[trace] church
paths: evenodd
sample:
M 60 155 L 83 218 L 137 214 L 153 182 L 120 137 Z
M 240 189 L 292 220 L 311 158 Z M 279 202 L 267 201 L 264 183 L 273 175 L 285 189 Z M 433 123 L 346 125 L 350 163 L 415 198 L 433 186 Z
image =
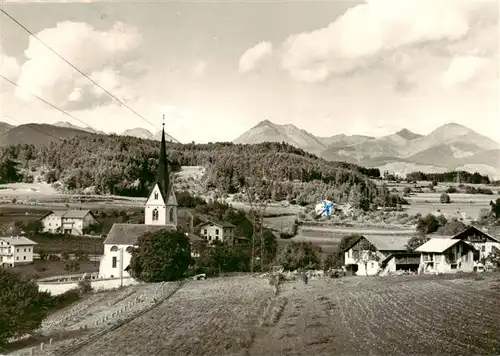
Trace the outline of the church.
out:
M 165 229 L 173 230 L 177 230 L 177 202 L 170 176 L 167 157 L 164 125 L 163 123 L 159 163 L 157 175 L 157 180 L 147 200 L 144 208 L 145 216 L 144 224 L 137 224 L 115 223 L 110 230 L 104 242 L 104 254 L 100 262 L 99 273 L 99 278 L 125 278 L 130 276 L 127 271 L 131 257 L 130 251 L 137 242 L 139 236 L 147 232 L 154 232 Z

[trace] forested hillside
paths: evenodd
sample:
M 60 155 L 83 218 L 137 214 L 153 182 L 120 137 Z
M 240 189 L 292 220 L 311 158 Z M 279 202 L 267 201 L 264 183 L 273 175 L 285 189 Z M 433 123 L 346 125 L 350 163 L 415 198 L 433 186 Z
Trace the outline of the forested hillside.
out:
M 241 145 L 229 143 L 199 144 L 184 144 L 170 143 L 167 147 L 172 168 L 177 171 L 181 166 L 206 166 L 204 182 L 207 190 L 216 189 L 223 193 L 240 193 L 246 184 L 255 184 L 255 180 L 273 180 L 273 187 L 267 192 L 268 196 L 277 200 L 286 199 L 304 203 L 316 201 L 327 197 L 340 201 L 350 200 L 357 205 L 372 201 L 376 194 L 376 188 L 369 180 L 367 174 L 378 177 L 381 173 L 376 169 L 367 169 L 341 162 L 329 162 L 286 144 L 274 143 L 265 143 L 254 145 Z M 70 191 L 79 191 L 92 186 L 97 194 L 112 194 L 132 196 L 145 196 L 154 182 L 159 152 L 159 142 L 131 137 L 95 135 L 90 136 L 66 139 L 48 143 L 46 146 L 20 145 L 3 148 L 0 152 L 0 180 L 7 182 L 22 180 L 30 182 L 36 174 L 49 183 L 60 181 Z

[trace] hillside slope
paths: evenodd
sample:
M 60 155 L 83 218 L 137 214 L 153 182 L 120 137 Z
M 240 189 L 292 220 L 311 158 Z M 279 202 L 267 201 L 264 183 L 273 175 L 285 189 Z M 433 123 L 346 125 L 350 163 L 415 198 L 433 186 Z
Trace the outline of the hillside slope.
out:
M 3 136 L 7 131 L 11 130 L 14 126 L 7 123 L 3 122 L 0 121 L 0 135 Z
M 302 202 L 312 203 L 328 197 L 341 201 L 347 200 L 354 190 L 359 197 L 373 197 L 376 193 L 376 188 L 364 173 L 374 174 L 361 167 L 339 162 L 329 162 L 287 144 L 269 143 L 254 145 L 238 145 L 230 143 L 200 144 L 201 145 L 168 143 L 168 154 L 172 169 L 177 169 L 181 166 L 205 166 L 203 182 L 207 191 L 216 191 L 221 194 L 243 193 L 247 185 L 255 187 L 261 196 L 266 196 L 275 200 L 296 200 Z M 56 140 L 53 145 L 42 147 L 20 146 L 15 152 L 15 158 L 26 168 L 26 173 L 41 172 L 49 182 L 60 181 L 68 191 L 81 191 L 88 188 L 98 194 L 109 194 L 133 196 L 146 196 L 155 182 L 159 148 L 159 142 L 131 137 L 111 135 L 92 135 L 88 134 L 64 140 Z M 263 182 L 272 178 L 274 182 L 271 190 Z M 4 150 L 3 155 L 12 154 L 11 150 Z M 29 156 L 37 158 L 25 162 L 25 158 Z
M 46 145 L 47 143 L 64 139 L 94 135 L 93 133 L 79 129 L 67 127 L 62 127 L 46 124 L 37 124 L 29 123 L 31 124 L 20 125 L 13 128 L 6 132 L 5 133 L 0 141 L 0 147 L 10 146 L 8 145 L 28 144 L 38 146 Z

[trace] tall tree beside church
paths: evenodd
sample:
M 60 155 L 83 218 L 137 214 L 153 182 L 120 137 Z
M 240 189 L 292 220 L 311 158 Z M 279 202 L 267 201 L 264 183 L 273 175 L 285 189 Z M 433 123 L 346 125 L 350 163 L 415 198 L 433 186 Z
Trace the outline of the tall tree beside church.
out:
M 133 248 L 131 252 L 131 259 L 129 267 L 130 274 L 136 279 L 147 283 L 178 280 L 183 277 L 188 268 L 194 262 L 191 256 L 191 249 L 188 237 L 181 231 L 170 231 L 166 229 L 151 233 L 147 233 L 139 237 L 137 247 Z

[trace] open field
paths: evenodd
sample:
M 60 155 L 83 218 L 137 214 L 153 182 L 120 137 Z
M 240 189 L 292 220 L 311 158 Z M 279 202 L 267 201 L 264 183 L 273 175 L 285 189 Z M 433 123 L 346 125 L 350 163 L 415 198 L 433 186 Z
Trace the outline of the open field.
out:
M 65 261 L 48 261 L 34 260 L 33 264 L 12 267 L 11 270 L 29 278 L 42 278 L 56 276 L 68 275 L 78 273 L 86 273 L 97 272 L 99 269 L 99 262 L 83 261 L 78 261 L 80 268 L 78 271 L 67 271 L 64 269 L 65 265 Z
M 187 283 L 163 303 L 130 321 L 94 339 L 79 349 L 64 349 L 71 341 L 56 341 L 42 354 L 62 355 L 124 355 L 253 355 L 409 355 L 494 355 L 500 353 L 500 307 L 500 274 L 485 274 L 480 278 L 470 275 L 378 277 L 355 277 L 310 280 L 308 285 L 298 281 L 286 282 L 280 286 L 278 295 L 274 295 L 273 288 L 264 279 L 248 276 L 212 279 Z M 85 336 L 104 326 L 95 326 L 95 321 L 102 320 L 102 315 L 118 310 L 131 299 L 130 290 L 147 296 L 158 294 L 158 288 L 139 285 L 119 291 L 97 294 L 89 300 L 52 317 L 53 323 L 45 323 L 44 335 L 58 335 L 59 329 L 78 330 L 80 325 L 91 325 Z M 74 342 L 85 335 L 65 336 Z M 43 355 L 37 350 L 35 355 Z
M 311 242 L 322 247 L 324 252 L 332 252 L 336 250 L 342 238 L 351 234 L 370 235 L 384 235 L 388 236 L 393 235 L 411 235 L 415 234 L 415 228 L 390 228 L 385 229 L 381 228 L 377 229 L 371 228 L 366 228 L 361 226 L 355 227 L 339 227 L 333 226 L 329 227 L 301 226 L 298 230 L 298 234 L 290 240 L 295 242 L 304 241 Z M 281 239 L 281 245 L 286 244 L 289 240 L 285 240 Z

